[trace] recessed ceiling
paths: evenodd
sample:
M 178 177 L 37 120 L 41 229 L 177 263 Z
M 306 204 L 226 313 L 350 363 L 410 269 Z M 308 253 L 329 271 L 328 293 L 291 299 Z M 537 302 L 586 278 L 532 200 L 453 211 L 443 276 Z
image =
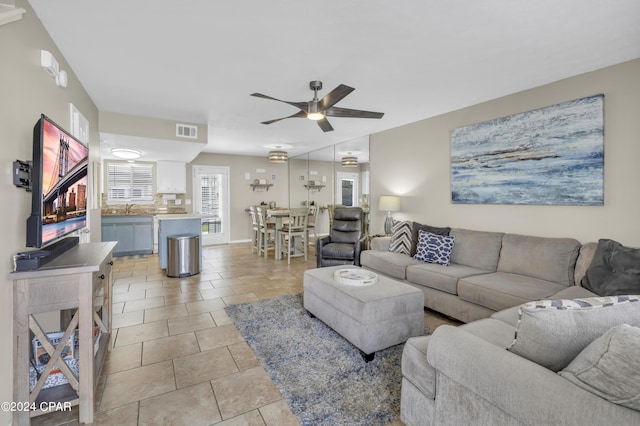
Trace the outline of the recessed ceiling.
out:
M 209 123 L 209 141 L 204 151 L 248 155 L 267 155 L 267 145 L 292 145 L 290 156 L 367 135 L 600 68 L 640 57 L 640 0 L 539 0 L 526 2 L 513 0 L 453 1 L 408 0 L 403 2 L 326 0 L 320 3 L 295 0 L 228 0 L 189 2 L 160 0 L 142 1 L 28 0 L 99 110 L 182 121 Z M 306 101 L 314 97 L 308 86 L 310 80 L 321 80 L 324 85 L 320 98 L 342 82 L 357 89 L 340 103 L 341 107 L 385 112 L 383 119 L 332 118 L 333 132 L 323 133 L 314 122 L 303 118 L 285 120 L 266 126 L 259 122 L 296 113 L 294 106 L 249 96 L 254 91 L 288 101 Z

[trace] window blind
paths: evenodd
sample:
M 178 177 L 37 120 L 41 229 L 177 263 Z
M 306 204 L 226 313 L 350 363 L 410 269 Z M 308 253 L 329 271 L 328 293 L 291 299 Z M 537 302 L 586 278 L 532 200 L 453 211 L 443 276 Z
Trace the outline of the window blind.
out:
M 107 184 L 108 202 L 115 203 L 140 202 L 153 202 L 154 198 L 155 174 L 155 168 L 153 164 L 143 163 L 131 163 L 107 162 Z
M 220 204 L 220 175 L 210 175 L 206 174 L 200 176 L 201 198 L 202 202 L 201 213 L 219 216 L 221 207 Z

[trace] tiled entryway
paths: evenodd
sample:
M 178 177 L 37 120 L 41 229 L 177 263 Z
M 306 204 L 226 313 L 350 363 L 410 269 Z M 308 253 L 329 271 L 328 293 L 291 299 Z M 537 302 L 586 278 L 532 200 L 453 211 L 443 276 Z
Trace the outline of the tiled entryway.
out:
M 224 311 L 226 305 L 302 292 L 302 279 L 304 270 L 315 267 L 316 260 L 312 250 L 308 262 L 301 258 L 292 258 L 291 265 L 252 254 L 248 243 L 207 247 L 203 248 L 203 269 L 200 275 L 182 279 L 167 278 L 160 268 L 157 255 L 114 259 L 114 348 L 107 358 L 97 389 L 95 425 L 220 425 L 295 425 L 299 423 L 247 344 Z M 33 418 L 32 425 L 77 425 L 78 412 L 74 410 Z M 456 323 L 427 310 L 424 324 L 432 329 L 443 323 Z

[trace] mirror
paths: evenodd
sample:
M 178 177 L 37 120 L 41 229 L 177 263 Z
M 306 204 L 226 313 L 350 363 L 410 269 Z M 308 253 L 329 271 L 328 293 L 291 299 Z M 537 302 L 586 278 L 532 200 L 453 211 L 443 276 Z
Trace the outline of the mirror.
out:
M 369 137 L 365 136 L 335 145 L 334 163 L 335 165 L 335 204 L 353 207 L 359 207 L 363 209 L 363 226 L 362 231 L 365 236 L 368 232 L 369 216 L 370 179 L 369 176 L 370 172 L 369 165 Z
M 363 227 L 363 234 L 368 233 L 370 195 L 369 176 L 369 137 L 366 136 L 289 158 L 289 207 L 313 206 L 317 207 L 318 212 L 315 218 L 315 235 L 327 235 L 330 230 L 331 210 L 328 206 L 341 205 L 360 207 L 364 210 Z
M 307 153 L 288 158 L 289 168 L 289 200 L 288 207 L 295 208 L 307 205 L 309 201 L 307 188 L 305 186 L 308 178 L 309 156 Z
M 339 204 L 351 207 L 364 207 L 368 208 L 369 202 L 369 136 L 359 138 L 336 145 L 334 158 L 336 171 L 335 176 L 336 191 L 335 204 Z

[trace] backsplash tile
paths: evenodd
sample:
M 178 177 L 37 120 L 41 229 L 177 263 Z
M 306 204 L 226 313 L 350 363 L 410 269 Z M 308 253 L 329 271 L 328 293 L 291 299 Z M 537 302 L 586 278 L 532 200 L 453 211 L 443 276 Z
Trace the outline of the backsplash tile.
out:
M 163 200 L 163 194 L 155 194 L 153 204 L 139 204 L 133 203 L 129 213 L 131 215 L 164 214 L 176 214 L 187 213 L 185 206 L 185 194 L 176 194 L 176 200 Z M 101 215 L 122 215 L 126 214 L 126 204 L 107 204 L 107 194 L 102 194 L 101 199 L 102 202 Z M 181 204 L 177 205 L 175 201 L 180 200 Z

